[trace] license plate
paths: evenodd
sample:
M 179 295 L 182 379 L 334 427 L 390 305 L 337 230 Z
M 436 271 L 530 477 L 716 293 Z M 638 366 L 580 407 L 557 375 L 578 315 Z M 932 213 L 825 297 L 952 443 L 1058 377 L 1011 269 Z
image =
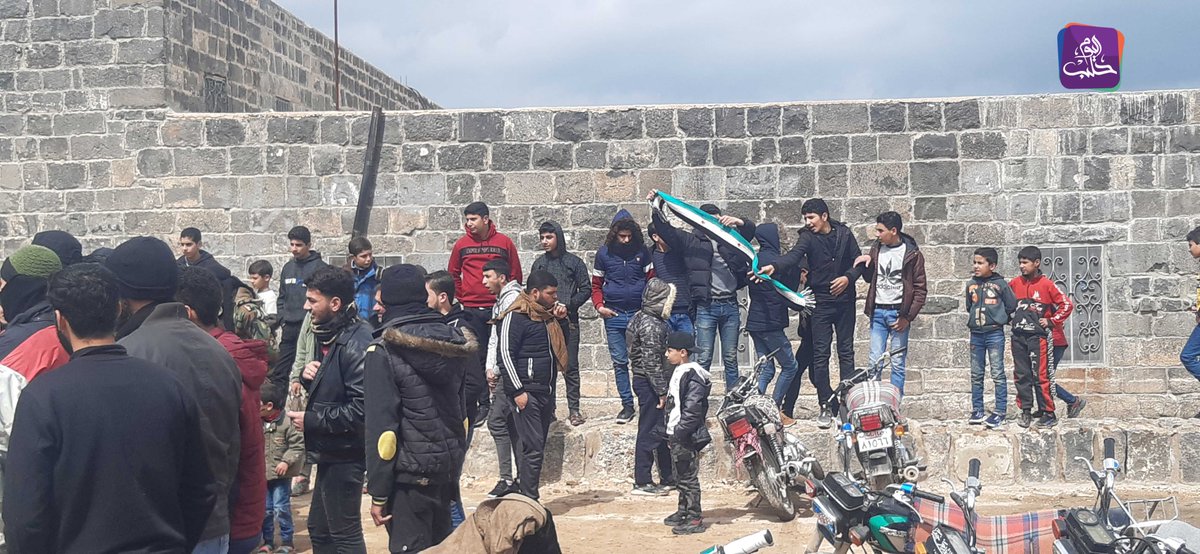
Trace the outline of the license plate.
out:
M 857 434 L 857 441 L 860 452 L 867 452 L 889 448 L 893 446 L 893 439 L 890 429 L 884 429 L 879 431 L 869 432 L 861 432 Z

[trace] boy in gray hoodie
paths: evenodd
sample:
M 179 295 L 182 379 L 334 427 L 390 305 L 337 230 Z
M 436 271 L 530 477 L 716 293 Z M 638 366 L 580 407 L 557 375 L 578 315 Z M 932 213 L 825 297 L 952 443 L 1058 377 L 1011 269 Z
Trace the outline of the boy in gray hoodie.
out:
M 968 316 L 967 325 L 970 331 L 971 380 L 972 392 L 972 411 L 969 417 L 969 424 L 983 424 L 993 429 L 1001 426 L 1005 420 L 1007 404 L 1007 385 L 1004 363 L 1005 327 L 1016 308 L 1016 298 L 1006 280 L 994 271 L 999 257 L 995 248 L 983 247 L 975 250 L 973 258 L 973 277 L 966 287 L 965 302 Z M 989 361 L 994 384 L 995 406 L 992 413 L 985 416 L 984 403 L 984 370 Z

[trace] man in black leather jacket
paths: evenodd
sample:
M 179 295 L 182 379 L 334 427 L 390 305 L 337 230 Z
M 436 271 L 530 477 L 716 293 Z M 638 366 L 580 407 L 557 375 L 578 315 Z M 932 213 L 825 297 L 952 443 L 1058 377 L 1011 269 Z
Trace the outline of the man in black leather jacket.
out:
M 308 527 L 315 552 L 366 552 L 360 516 L 360 499 L 365 469 L 364 450 L 364 356 L 372 338 L 370 326 L 359 318 L 352 306 L 355 294 L 353 278 L 341 269 L 325 267 L 316 271 L 307 282 L 305 309 L 311 312 L 317 344 L 316 360 L 306 365 L 301 376 L 301 383 L 309 393 L 305 412 L 287 412 L 293 424 L 304 432 L 306 448 L 311 461 L 317 465 L 317 475 L 308 522 Z

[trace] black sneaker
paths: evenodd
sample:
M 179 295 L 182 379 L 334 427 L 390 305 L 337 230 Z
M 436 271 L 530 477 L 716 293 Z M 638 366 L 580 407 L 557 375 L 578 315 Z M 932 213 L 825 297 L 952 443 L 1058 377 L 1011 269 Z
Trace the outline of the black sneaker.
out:
M 1018 417 L 1018 425 L 1023 428 L 1028 428 L 1032 421 L 1032 417 L 1029 411 L 1022 411 Z
M 969 425 L 974 425 L 983 424 L 987 418 L 983 410 L 973 410 L 969 416 L 968 421 Z
M 1086 406 L 1086 400 L 1082 397 L 1077 397 L 1075 402 L 1068 404 L 1067 417 L 1070 418 L 1077 418 Z
M 820 412 L 816 418 L 816 422 L 819 428 L 824 429 L 830 428 L 832 421 L 832 414 L 830 410 L 827 406 L 822 406 Z
M 676 512 L 666 517 L 663 521 L 664 524 L 668 526 L 673 527 L 680 525 L 687 521 L 687 517 L 685 513 L 681 511 L 676 511 Z
M 643 496 L 665 496 L 669 494 L 665 489 L 651 483 L 652 484 L 636 485 L 634 486 L 631 492 L 632 495 Z
M 570 412 L 568 420 L 572 426 L 576 427 L 581 425 L 586 422 L 586 419 L 582 416 L 580 412 L 574 411 L 575 412 Z
M 690 534 L 703 533 L 706 529 L 701 518 L 688 520 L 672 528 L 672 533 L 676 535 L 686 535 Z
M 1058 422 L 1057 417 L 1051 412 L 1046 412 L 1042 417 L 1037 420 L 1036 424 L 1035 424 L 1037 428 L 1050 428 L 1055 426 Z
M 672 492 L 677 490 L 677 484 L 674 480 L 660 483 L 659 487 L 665 491 Z
M 625 424 L 632 420 L 635 416 L 635 412 L 632 406 L 624 406 L 620 413 L 616 417 L 616 424 Z
M 502 479 L 497 482 L 495 487 L 488 493 L 487 498 L 493 498 L 503 496 L 514 490 L 515 482 Z
M 486 423 L 488 418 L 488 414 L 491 408 L 490 400 L 487 402 L 480 403 L 477 409 L 476 418 L 473 425 L 474 428 L 482 428 Z

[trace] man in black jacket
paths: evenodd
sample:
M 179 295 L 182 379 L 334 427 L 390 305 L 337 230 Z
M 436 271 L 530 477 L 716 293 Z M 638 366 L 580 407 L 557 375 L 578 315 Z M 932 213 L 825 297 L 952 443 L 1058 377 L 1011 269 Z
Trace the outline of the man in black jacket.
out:
M 553 312 L 557 299 L 558 283 L 554 276 L 545 271 L 534 271 L 529 275 L 524 292 L 510 306 L 500 325 L 500 352 L 505 396 L 512 404 L 507 427 L 515 439 L 519 492 L 535 500 L 539 498 L 539 485 L 546 439 L 555 408 L 555 385 L 558 373 L 568 370 L 566 317 L 558 318 Z
M 278 358 L 268 379 L 281 386 L 286 387 L 295 361 L 297 343 L 305 317 L 306 287 L 308 280 L 321 268 L 330 267 L 323 261 L 320 253 L 311 249 L 312 238 L 309 229 L 303 226 L 295 226 L 288 233 L 290 254 L 294 257 L 286 263 L 281 271 L 277 301 L 277 313 L 282 324 Z M 371 314 L 359 314 L 365 318 Z
M 198 544 L 217 499 L 217 485 L 208 467 L 200 415 L 194 397 L 175 375 L 158 365 L 130 356 L 114 340 L 118 302 L 118 285 L 108 271 L 94 265 L 74 265 L 50 278 L 48 300 L 55 314 L 58 333 L 73 355 L 70 362 L 30 383 L 17 407 L 5 477 L 3 513 L 9 550 L 16 553 L 149 551 L 157 552 L 189 552 Z
M 430 308 L 425 271 L 418 266 L 400 263 L 383 271 L 379 296 L 384 306 L 384 324 L 375 334 L 376 338 L 368 348 L 365 365 L 367 444 L 372 445 L 368 461 L 368 491 L 372 497 L 371 516 L 376 526 L 388 524 L 390 552 L 421 551 L 439 543 L 451 533 L 450 503 L 458 497 L 457 480 L 466 450 L 465 416 L 462 393 L 467 359 L 478 361 L 478 344 L 468 330 L 467 335 L 446 323 L 442 314 Z
M 234 317 L 235 309 L 245 309 L 240 307 L 242 303 L 257 298 L 257 294 L 253 288 L 233 275 L 231 271 L 220 263 L 207 251 L 203 249 L 202 234 L 200 230 L 194 227 L 182 229 L 179 240 L 180 255 L 175 262 L 180 268 L 194 266 L 204 268 L 216 276 L 222 288 L 220 325 L 227 331 L 236 331 Z
M 307 452 L 317 467 L 317 475 L 308 522 L 308 527 L 315 552 L 365 552 L 359 506 L 365 468 L 364 453 L 364 356 L 372 338 L 370 327 L 358 316 L 353 306 L 355 294 L 353 276 L 339 269 L 325 266 L 313 273 L 305 283 L 305 309 L 311 311 L 318 361 L 310 362 L 301 373 L 301 384 L 309 393 L 304 412 L 290 411 L 286 413 L 296 427 L 304 432 Z
M 235 482 L 240 456 L 240 410 L 242 394 L 242 375 L 232 357 L 220 343 L 188 318 L 188 307 L 173 300 L 177 291 L 179 270 L 175 263 L 169 246 L 157 238 L 137 237 L 120 244 L 105 261 L 105 266 L 114 274 L 125 313 L 147 313 L 139 322 L 136 317 L 129 322 L 139 324 L 118 341 L 131 356 L 147 360 L 173 373 L 195 397 L 201 411 L 204 451 L 217 485 L 217 501 L 197 547 L 198 552 L 216 552 L 227 546 L 230 531 L 229 496 Z
M 812 378 L 825 383 L 829 382 L 829 368 L 833 340 L 836 333 L 840 377 L 849 377 L 854 371 L 854 344 L 855 290 L 852 285 L 861 275 L 863 268 L 853 264 L 862 252 L 851 230 L 844 224 L 830 218 L 828 208 L 823 199 L 815 198 L 806 201 L 800 209 L 810 232 L 800 234 L 798 242 L 789 253 L 781 257 L 776 263 L 759 268 L 763 274 L 772 275 L 778 268 L 798 268 L 806 260 L 808 267 L 808 282 L 815 296 L 816 304 L 811 321 L 814 344 Z M 837 398 L 822 397 L 818 399 L 822 406 L 817 419 L 818 426 L 826 428 L 831 424 L 832 414 L 838 409 Z
M 567 307 L 569 327 L 568 349 L 569 353 L 568 370 L 564 376 L 570 424 L 574 426 L 582 425 L 585 421 L 580 410 L 580 382 L 578 352 L 579 348 L 579 309 L 587 302 L 591 295 L 591 279 L 589 271 L 581 258 L 567 251 L 564 234 L 560 225 L 554 221 L 545 221 L 539 228 L 540 244 L 545 253 L 539 256 L 533 263 L 531 271 L 544 270 L 554 275 L 559 284 L 559 292 Z

